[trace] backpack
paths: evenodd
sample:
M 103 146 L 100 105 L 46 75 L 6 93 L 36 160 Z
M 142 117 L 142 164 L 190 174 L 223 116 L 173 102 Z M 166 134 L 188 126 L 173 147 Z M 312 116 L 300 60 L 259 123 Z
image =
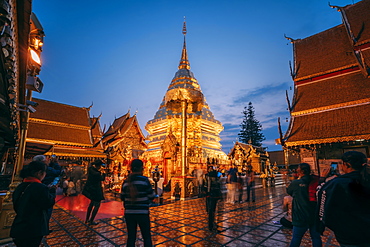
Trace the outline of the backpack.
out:
M 370 195 L 370 166 L 369 164 L 365 164 L 363 168 L 360 173 L 360 179 L 359 183 L 363 186 L 365 192 Z
M 222 196 L 221 189 L 221 185 L 218 178 L 216 177 L 208 177 L 208 186 L 211 186 L 208 189 L 208 195 L 213 198 L 221 198 Z
M 308 191 L 309 201 L 316 202 L 317 202 L 316 191 L 317 188 L 319 183 L 319 176 L 313 175 L 311 175 L 311 180 L 308 187 Z

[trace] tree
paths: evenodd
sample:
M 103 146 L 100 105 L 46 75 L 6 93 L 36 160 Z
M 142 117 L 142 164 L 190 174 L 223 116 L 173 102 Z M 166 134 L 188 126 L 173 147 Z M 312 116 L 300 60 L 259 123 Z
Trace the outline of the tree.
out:
M 243 120 L 240 126 L 241 130 L 238 135 L 239 137 L 239 141 L 243 142 L 244 143 L 249 143 L 255 146 L 262 146 L 262 141 L 266 139 L 265 138 L 262 132 L 262 126 L 259 121 L 255 118 L 255 111 L 251 101 L 250 103 L 249 101 L 248 107 L 244 107 L 243 116 L 244 114 Z

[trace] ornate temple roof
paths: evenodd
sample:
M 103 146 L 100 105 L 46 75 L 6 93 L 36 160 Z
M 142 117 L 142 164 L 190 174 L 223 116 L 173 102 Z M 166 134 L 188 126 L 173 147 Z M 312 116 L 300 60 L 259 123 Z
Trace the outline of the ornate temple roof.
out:
M 293 41 L 294 51 L 294 67 L 292 75 L 295 83 L 295 89 L 293 101 L 291 107 L 291 120 L 289 128 L 283 139 L 286 146 L 292 146 L 327 143 L 356 141 L 357 140 L 370 139 L 370 128 L 364 119 L 370 111 L 370 79 L 369 75 L 370 53 L 370 0 L 365 0 L 358 3 L 338 8 L 342 14 L 343 24 L 337 26 L 307 38 Z
M 262 147 L 256 146 L 249 144 L 242 143 L 237 141 L 237 142 L 234 143 L 234 145 L 230 151 L 228 155 L 228 156 L 232 157 L 236 151 L 236 150 L 241 149 L 248 152 L 252 152 L 261 156 L 268 157 L 268 152 Z
M 120 142 L 124 140 L 128 135 L 131 128 L 136 128 L 136 133 L 138 133 L 138 138 L 140 143 L 145 147 L 147 146 L 145 142 L 145 138 L 139 126 L 136 114 L 131 117 L 129 111 L 128 113 L 114 120 L 113 124 L 112 124 L 109 128 L 103 135 L 102 141 L 104 145 L 113 146 L 117 145 Z
M 59 156 L 90 157 L 105 157 L 102 148 L 98 145 L 94 146 L 93 135 L 99 135 L 101 132 L 98 118 L 91 122 L 89 114 L 89 108 L 79 107 L 33 98 L 32 100 L 38 103 L 36 112 L 32 113 L 29 122 L 27 141 L 27 146 L 31 149 L 42 144 L 53 146 L 53 152 Z M 86 153 L 82 156 L 79 155 L 86 151 Z

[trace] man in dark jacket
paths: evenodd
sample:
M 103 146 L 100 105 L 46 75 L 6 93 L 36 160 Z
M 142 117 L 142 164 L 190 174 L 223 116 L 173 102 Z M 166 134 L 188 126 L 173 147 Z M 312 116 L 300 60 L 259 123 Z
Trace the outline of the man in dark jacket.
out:
M 344 174 L 333 179 L 328 182 L 321 187 L 318 192 L 319 214 L 320 223 L 323 226 L 320 231 L 324 231 L 325 225 L 332 230 L 341 246 L 362 247 L 370 246 L 370 196 L 361 183 L 361 171 L 367 162 L 366 156 L 362 153 L 355 151 L 350 151 L 343 154 L 342 158 L 343 164 L 339 164 L 340 169 Z
M 215 213 L 217 205 L 218 199 L 219 201 L 222 197 L 221 189 L 221 185 L 219 180 L 218 173 L 213 166 L 208 167 L 208 172 L 206 175 L 206 181 L 205 186 L 207 190 L 206 204 L 206 208 L 208 215 L 208 227 L 210 231 L 213 231 L 218 232 L 217 228 L 217 224 L 215 222 Z
M 312 241 L 312 246 L 317 247 L 321 247 L 322 245 L 321 237 L 319 233 L 316 229 L 316 225 L 314 224 L 316 208 L 316 202 L 309 201 L 309 197 L 308 188 L 310 183 L 312 179 L 310 165 L 306 163 L 301 163 L 298 167 L 297 172 L 300 179 L 293 180 L 287 189 L 287 193 L 293 197 L 292 208 L 292 214 L 293 236 L 289 247 L 299 247 L 303 236 L 308 229 L 310 230 L 310 234 Z
M 134 159 L 131 163 L 131 173 L 128 177 L 124 182 L 122 186 L 122 190 L 121 197 L 125 210 L 124 214 L 126 222 L 128 235 L 127 242 L 127 247 L 134 247 L 136 239 L 137 227 L 139 225 L 144 243 L 144 247 L 149 247 L 153 246 L 151 236 L 150 226 L 149 207 L 151 202 L 156 196 L 152 187 L 147 177 L 143 176 L 143 172 L 144 166 L 143 162 L 139 159 Z

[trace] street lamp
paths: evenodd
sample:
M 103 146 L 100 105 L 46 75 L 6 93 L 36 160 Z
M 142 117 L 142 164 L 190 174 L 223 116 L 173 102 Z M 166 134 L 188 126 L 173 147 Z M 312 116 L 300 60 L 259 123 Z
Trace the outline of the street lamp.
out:
M 16 167 L 15 171 L 13 173 L 13 180 L 15 174 L 19 174 L 23 166 L 26 144 L 26 140 L 28 127 L 29 117 L 30 112 L 35 112 L 36 110 L 31 106 L 33 105 L 28 103 L 32 102 L 32 91 L 35 91 L 41 93 L 43 87 L 43 83 L 41 81 L 37 76 L 41 70 L 41 58 L 40 58 L 42 50 L 44 33 L 43 28 L 41 24 L 33 12 L 31 15 L 31 23 L 29 41 L 27 69 L 27 75 L 26 84 L 27 92 L 25 98 L 25 104 L 18 104 L 20 110 L 21 125 L 19 146 Z

